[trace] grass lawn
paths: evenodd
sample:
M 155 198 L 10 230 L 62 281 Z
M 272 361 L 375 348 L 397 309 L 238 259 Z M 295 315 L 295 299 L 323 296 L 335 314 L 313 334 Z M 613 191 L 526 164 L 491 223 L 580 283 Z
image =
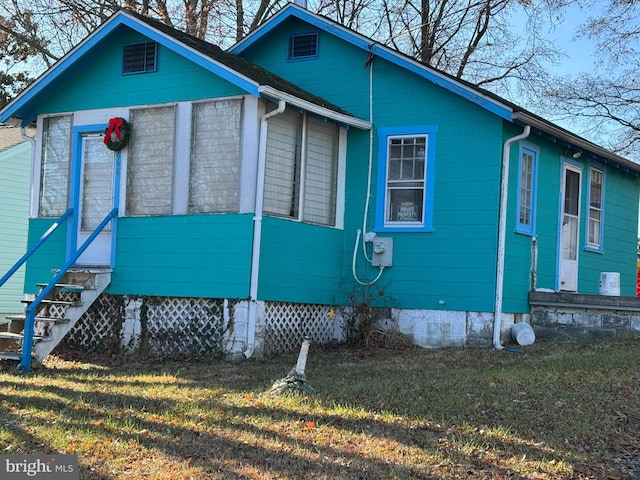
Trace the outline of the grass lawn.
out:
M 517 353 L 462 349 L 384 349 L 362 350 L 311 348 L 305 374 L 314 391 L 307 395 L 272 396 L 269 391 L 274 381 L 286 375 L 296 362 L 297 354 L 233 364 L 211 359 L 160 362 L 122 357 L 94 357 L 77 360 L 55 357 L 26 375 L 0 363 L 0 449 L 5 454 L 65 453 L 79 456 L 81 480 L 136 479 L 365 479 L 640 479 L 640 344 L 637 340 L 537 343 Z

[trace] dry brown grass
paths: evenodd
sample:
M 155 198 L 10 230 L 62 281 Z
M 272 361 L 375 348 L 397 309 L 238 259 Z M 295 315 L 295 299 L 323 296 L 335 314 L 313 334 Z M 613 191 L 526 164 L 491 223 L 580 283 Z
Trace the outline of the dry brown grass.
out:
M 348 350 L 311 348 L 306 374 L 314 392 L 309 395 L 269 396 L 269 387 L 295 365 L 296 354 L 235 364 L 210 359 L 158 362 L 99 356 L 81 361 L 55 357 L 29 374 L 20 374 L 5 366 L 0 374 L 0 448 L 6 453 L 66 453 L 78 455 L 81 468 L 80 478 L 90 480 L 133 479 L 451 479 L 633 479 L 640 471 L 640 346 L 633 340 L 616 342 L 538 343 L 516 354 L 485 350 L 447 349 L 443 350 L 399 349 Z

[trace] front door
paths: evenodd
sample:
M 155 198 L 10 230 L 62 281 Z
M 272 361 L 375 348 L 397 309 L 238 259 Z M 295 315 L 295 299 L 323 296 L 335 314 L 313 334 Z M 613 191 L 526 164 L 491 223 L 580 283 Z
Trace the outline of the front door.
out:
M 561 225 L 559 246 L 560 250 L 559 281 L 559 290 L 577 292 L 578 274 L 578 257 L 580 222 L 580 191 L 582 171 L 578 167 L 565 163 L 563 167 L 563 178 L 561 192 Z
M 79 187 L 78 216 L 77 247 L 78 249 L 114 207 L 115 173 L 115 152 L 107 148 L 103 142 L 103 134 L 81 134 L 80 138 L 81 158 Z M 111 222 L 104 229 L 79 258 L 77 262 L 78 265 L 109 266 L 111 262 L 112 237 Z

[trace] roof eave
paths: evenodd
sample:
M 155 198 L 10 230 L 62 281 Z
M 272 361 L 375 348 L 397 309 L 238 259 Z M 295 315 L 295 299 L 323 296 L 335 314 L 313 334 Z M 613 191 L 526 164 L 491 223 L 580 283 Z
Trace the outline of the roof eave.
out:
M 433 83 L 475 103 L 506 120 L 511 120 L 512 108 L 508 105 L 486 94 L 481 91 L 425 65 L 399 52 L 329 19 L 317 15 L 291 2 L 265 23 L 259 27 L 229 49 L 231 53 L 239 55 L 290 17 L 295 17 L 331 34 L 357 47 L 405 69 Z
M 186 56 L 205 69 L 217 74 L 251 94 L 258 96 L 258 83 L 198 51 L 179 42 L 148 24 L 141 22 L 125 11 L 121 10 L 116 13 L 63 57 L 56 64 L 37 79 L 0 111 L 0 123 L 4 122 L 13 116 L 22 119 L 23 123 L 30 123 L 34 118 L 27 118 L 35 115 L 35 110 L 30 104 L 36 97 L 79 58 L 118 27 L 123 25 L 137 31 L 177 53 Z
M 582 153 L 586 156 L 606 164 L 613 164 L 616 168 L 620 168 L 629 173 L 634 173 L 637 177 L 640 173 L 640 165 L 616 154 L 609 151 L 551 123 L 545 121 L 534 115 L 524 112 L 513 112 L 513 121 L 516 123 L 529 125 L 533 128 L 554 138 L 557 143 L 561 145 L 576 151 Z
M 259 91 L 263 96 L 284 101 L 289 104 L 332 120 L 336 122 L 363 130 L 369 130 L 373 127 L 370 122 L 348 115 L 330 109 L 299 98 L 295 96 L 278 90 L 268 85 L 259 86 Z

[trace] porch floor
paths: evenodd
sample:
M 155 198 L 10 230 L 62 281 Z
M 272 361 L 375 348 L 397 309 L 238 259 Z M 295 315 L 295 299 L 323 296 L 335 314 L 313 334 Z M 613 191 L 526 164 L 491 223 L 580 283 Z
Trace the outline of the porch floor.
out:
M 640 297 L 620 296 L 613 296 L 593 294 L 581 294 L 566 292 L 554 292 L 532 291 L 529 294 L 529 304 L 533 307 L 540 306 L 591 309 L 602 310 L 631 311 L 640 312 Z

